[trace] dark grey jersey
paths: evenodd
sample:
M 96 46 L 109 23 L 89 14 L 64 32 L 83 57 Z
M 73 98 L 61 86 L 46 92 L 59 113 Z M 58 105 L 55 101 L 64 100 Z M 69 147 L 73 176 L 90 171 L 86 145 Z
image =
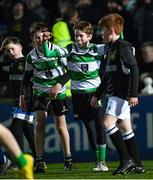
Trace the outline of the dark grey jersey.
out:
M 139 80 L 139 73 L 136 59 L 134 49 L 130 43 L 124 40 L 120 39 L 119 39 L 112 44 L 110 44 L 106 45 L 105 53 L 104 58 L 106 61 L 105 73 L 100 85 L 97 90 L 95 94 L 96 97 L 100 98 L 100 97 L 106 90 L 106 93 L 112 96 L 116 96 L 121 98 L 126 99 L 130 97 L 137 97 L 137 93 Z

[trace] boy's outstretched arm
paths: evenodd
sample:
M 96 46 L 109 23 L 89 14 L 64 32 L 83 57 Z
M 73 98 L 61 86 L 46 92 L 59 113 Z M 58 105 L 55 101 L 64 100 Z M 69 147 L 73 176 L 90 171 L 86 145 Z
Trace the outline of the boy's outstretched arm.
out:
M 55 57 L 60 58 L 69 56 L 68 55 L 68 53 L 66 49 L 64 48 L 58 47 L 60 48 L 52 49 L 54 50 L 49 49 L 49 48 L 48 44 L 49 46 L 49 41 L 48 40 L 44 40 L 42 44 L 42 48 L 44 56 L 47 57 Z
M 44 56 L 47 57 L 59 57 L 60 59 L 61 55 L 61 54 L 59 50 L 58 49 L 50 50 L 48 46 L 48 41 L 44 41 L 42 44 L 42 48 Z

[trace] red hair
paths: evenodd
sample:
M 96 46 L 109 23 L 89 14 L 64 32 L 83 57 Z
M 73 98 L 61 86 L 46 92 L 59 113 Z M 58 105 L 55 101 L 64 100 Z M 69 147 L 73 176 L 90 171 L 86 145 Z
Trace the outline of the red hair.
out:
M 121 32 L 123 32 L 124 20 L 122 16 L 116 13 L 114 13 L 107 15 L 100 19 L 99 24 L 99 26 L 100 28 L 105 27 L 109 29 L 112 28 L 114 28 L 116 34 L 119 35 L 120 35 Z

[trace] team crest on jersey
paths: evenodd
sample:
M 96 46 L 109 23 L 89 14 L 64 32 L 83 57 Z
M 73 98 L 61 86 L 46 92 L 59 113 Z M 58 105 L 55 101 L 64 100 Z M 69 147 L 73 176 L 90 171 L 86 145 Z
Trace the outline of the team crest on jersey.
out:
M 89 64 L 81 64 L 81 69 L 83 72 L 87 72 L 89 68 L 88 65 Z
M 117 51 L 112 51 L 114 52 L 109 52 L 107 55 L 107 59 L 110 61 L 112 61 L 116 59 L 116 57 Z
M 23 71 L 24 70 L 24 66 L 23 63 L 19 63 L 18 66 L 18 70 Z
M 49 70 L 45 72 L 46 77 L 48 78 L 52 78 L 53 75 L 51 70 Z

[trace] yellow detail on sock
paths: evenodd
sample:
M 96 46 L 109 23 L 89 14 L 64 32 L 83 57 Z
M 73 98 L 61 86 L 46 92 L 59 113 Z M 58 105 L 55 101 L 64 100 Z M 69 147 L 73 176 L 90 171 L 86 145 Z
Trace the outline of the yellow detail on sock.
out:
M 27 160 L 27 163 L 24 167 L 20 168 L 17 172 L 20 180 L 21 179 L 29 179 L 33 180 L 34 178 L 34 172 L 33 174 L 34 166 L 33 168 L 34 164 L 34 160 L 32 156 L 28 154 L 24 154 L 25 159 Z

